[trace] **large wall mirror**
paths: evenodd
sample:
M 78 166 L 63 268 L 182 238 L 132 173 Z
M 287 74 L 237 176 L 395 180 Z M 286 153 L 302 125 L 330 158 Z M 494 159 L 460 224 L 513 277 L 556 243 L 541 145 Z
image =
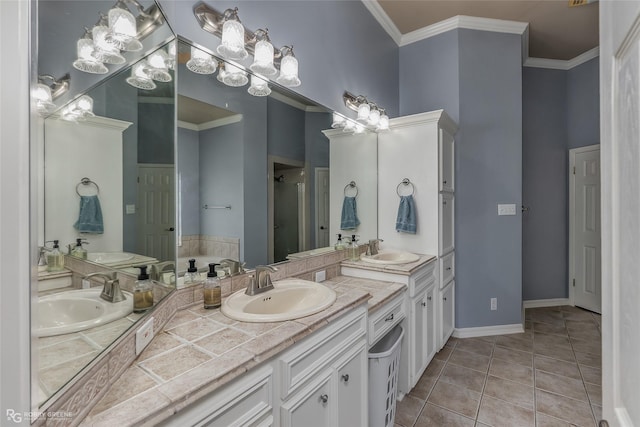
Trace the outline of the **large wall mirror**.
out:
M 38 243 L 41 255 L 38 270 L 38 281 L 33 284 L 32 323 L 32 358 L 33 364 L 32 407 L 41 409 L 49 406 L 58 393 L 68 388 L 88 364 L 107 350 L 119 336 L 150 312 L 133 312 L 133 286 L 140 266 L 145 266 L 155 280 L 152 292 L 155 304 L 175 288 L 175 187 L 175 44 L 173 33 L 154 1 L 142 1 L 130 10 L 137 21 L 139 48 L 136 52 L 120 51 L 122 64 L 102 64 L 101 74 L 83 72 L 71 65 L 79 59 L 78 39 L 84 37 L 84 27 L 92 28 L 115 6 L 113 2 L 42 1 L 38 1 L 38 72 L 41 82 L 54 89 L 57 76 L 68 78 L 68 90 L 55 99 L 39 123 L 36 155 L 38 214 Z M 125 301 L 106 301 L 100 297 L 104 283 L 115 280 L 124 293 Z M 149 72 L 149 63 L 159 56 L 165 61 L 157 80 L 140 81 L 139 67 Z M 57 249 L 63 254 L 63 270 L 55 262 Z M 75 251 L 78 239 L 82 240 L 82 250 Z M 82 304 L 91 305 L 92 314 L 83 309 Z M 101 304 L 107 308 L 104 313 L 97 308 Z M 59 248 L 53 248 L 52 241 L 57 241 Z

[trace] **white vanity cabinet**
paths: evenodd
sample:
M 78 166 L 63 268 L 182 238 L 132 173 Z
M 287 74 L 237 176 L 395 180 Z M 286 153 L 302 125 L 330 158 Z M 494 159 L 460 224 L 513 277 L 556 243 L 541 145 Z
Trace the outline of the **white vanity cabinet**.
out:
M 440 317 L 438 338 L 439 340 L 439 349 L 442 348 L 452 334 L 455 323 L 455 313 L 454 309 L 455 305 L 455 281 L 451 280 L 439 293 L 439 307 Z

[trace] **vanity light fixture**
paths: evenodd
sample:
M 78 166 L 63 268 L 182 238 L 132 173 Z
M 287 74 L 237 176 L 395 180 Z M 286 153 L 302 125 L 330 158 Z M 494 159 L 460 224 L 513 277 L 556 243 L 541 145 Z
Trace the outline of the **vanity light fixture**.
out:
M 109 64 L 122 64 L 125 62 L 125 58 L 121 54 L 118 48 L 111 43 L 106 41 L 106 36 L 109 31 L 109 27 L 107 25 L 107 17 L 101 13 L 98 21 L 91 31 L 94 47 L 93 55 L 98 61 Z
M 177 42 L 174 41 L 170 42 L 167 48 L 167 53 L 166 62 L 167 68 L 171 70 L 175 70 L 177 54 L 177 50 L 176 43 Z
M 271 93 L 271 89 L 270 89 L 266 80 L 256 75 L 251 75 L 251 84 L 248 89 L 248 93 L 254 96 L 258 96 L 259 97 L 263 96 L 267 96 Z
M 280 51 L 282 55 L 280 66 L 280 74 L 276 80 L 276 82 L 288 87 L 295 87 L 300 86 L 301 82 L 298 76 L 298 62 L 293 51 L 293 46 L 284 46 Z
M 52 101 L 67 92 L 70 86 L 70 75 L 67 74 L 59 79 L 55 79 L 52 75 L 38 75 L 38 83 L 33 88 L 31 92 L 32 97 L 36 104 L 36 108 L 39 114 L 44 115 L 51 113 L 55 110 L 56 106 Z
M 105 40 L 121 50 L 134 52 L 142 49 L 142 45 L 137 38 L 137 28 L 136 19 L 129 10 L 124 0 L 118 0 L 114 6 L 108 13 L 108 20 L 109 30 L 105 37 Z
M 346 118 L 338 113 L 334 112 L 333 114 L 333 118 L 332 122 L 331 127 L 335 129 L 342 128 L 346 125 Z
M 86 118 L 96 116 L 93 112 L 93 99 L 87 95 L 83 95 L 69 104 L 68 106 L 64 108 L 61 115 L 62 120 L 77 122 L 86 120 Z
M 243 60 L 249 55 L 245 47 L 245 34 L 244 27 L 241 23 L 237 14 L 238 10 L 237 7 L 233 9 L 227 9 L 223 15 L 224 23 L 222 29 L 221 43 L 217 49 L 218 54 L 227 59 L 236 60 Z
M 132 66 L 131 76 L 126 79 L 127 83 L 139 89 L 146 90 L 152 90 L 156 88 L 156 85 L 148 74 L 147 72 L 148 66 L 147 62 L 144 60 L 142 60 Z
M 356 123 L 351 120 L 347 120 L 344 127 L 343 128 L 343 132 L 347 132 L 346 133 L 350 132 L 354 132 L 356 128 Z
M 223 83 L 228 86 L 235 87 L 239 87 L 243 86 L 247 84 L 249 80 L 247 76 L 247 72 L 236 66 L 228 62 L 225 66 L 226 73 L 223 77 Z
M 385 110 L 376 104 L 367 100 L 367 98 L 361 95 L 356 96 L 347 91 L 345 91 L 343 95 L 343 99 L 346 106 L 350 109 L 357 112 L 357 120 L 365 125 L 370 129 L 374 129 L 377 131 L 389 130 L 389 119 Z
M 274 48 L 268 36 L 268 29 L 263 30 L 258 28 L 255 33 L 255 37 L 257 41 L 255 45 L 254 58 L 254 62 L 251 64 L 250 69 L 255 72 L 267 76 L 275 76 L 278 72 L 274 65 Z
M 368 125 L 375 127 L 377 127 L 378 124 L 380 119 L 380 112 L 376 104 L 372 104 L 371 103 L 370 108 L 369 116 L 367 120 Z
M 380 111 L 380 117 L 377 128 L 377 131 L 384 131 L 389 130 L 389 118 L 386 114 L 385 110 L 383 109 L 381 110 Z
M 226 77 L 227 73 L 225 66 L 225 64 L 223 61 L 219 61 L 218 64 L 218 73 L 217 77 L 216 77 L 219 82 L 224 83 L 224 78 Z
M 216 70 L 217 64 L 213 57 L 209 54 L 191 45 L 191 51 L 190 59 L 186 62 L 186 67 L 191 71 L 198 74 L 213 74 Z
M 77 41 L 77 59 L 72 63 L 73 67 L 81 71 L 93 74 L 106 74 L 108 71 L 107 67 L 93 56 L 95 48 L 93 40 L 89 36 L 88 31 L 85 31 L 85 36 Z
M 169 82 L 173 79 L 171 75 L 168 71 L 167 60 L 167 53 L 161 48 L 150 54 L 147 60 L 147 67 L 145 70 L 148 76 L 152 79 L 159 82 Z

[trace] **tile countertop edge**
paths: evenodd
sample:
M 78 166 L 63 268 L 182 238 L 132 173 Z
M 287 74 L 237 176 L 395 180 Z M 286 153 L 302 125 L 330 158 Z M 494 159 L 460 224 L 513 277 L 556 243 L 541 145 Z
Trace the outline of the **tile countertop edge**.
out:
M 207 394 L 211 393 L 245 373 L 250 369 L 265 362 L 317 330 L 327 326 L 330 321 L 339 317 L 359 306 L 366 303 L 372 296 L 364 290 L 354 288 L 349 291 L 350 297 L 340 306 L 333 310 L 329 308 L 324 311 L 308 317 L 309 318 L 315 317 L 315 321 L 302 323 L 297 320 L 282 322 L 283 327 L 286 324 L 298 324 L 302 326 L 301 330 L 295 332 L 283 342 L 276 344 L 277 350 L 271 348 L 254 355 L 251 360 L 244 360 L 238 365 L 223 370 L 199 383 L 193 382 L 188 391 L 182 392 L 170 397 L 166 391 L 171 389 L 172 382 L 184 380 L 188 376 L 192 376 L 199 367 L 196 367 L 182 374 L 163 384 L 157 385 L 122 402 L 100 413 L 91 414 L 81 422 L 81 426 L 110 426 L 114 418 L 122 420 L 123 410 L 131 409 L 133 413 L 129 419 L 134 425 L 142 421 L 146 426 L 151 420 L 154 424 L 161 422 L 202 398 Z M 147 395 L 152 389 L 167 399 L 164 403 L 154 406 L 154 414 L 144 414 L 139 410 L 145 406 L 136 404 L 137 400 Z M 200 365 L 207 365 L 216 359 Z
M 433 261 L 437 258 L 435 255 L 421 255 L 420 259 L 412 263 L 402 264 L 379 264 L 369 263 L 365 261 L 359 260 L 358 261 L 344 260 L 341 262 L 341 266 L 357 268 L 367 270 L 410 276 L 416 269 Z

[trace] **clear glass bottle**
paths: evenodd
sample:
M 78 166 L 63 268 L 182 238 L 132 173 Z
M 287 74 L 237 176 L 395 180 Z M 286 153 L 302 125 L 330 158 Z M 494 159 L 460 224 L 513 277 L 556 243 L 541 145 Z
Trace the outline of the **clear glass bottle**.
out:
M 204 283 L 204 309 L 213 309 L 221 307 L 221 290 L 220 281 L 215 270 L 215 267 L 220 264 L 210 263 L 206 281 Z
M 337 234 L 337 241 L 333 248 L 336 250 L 341 250 L 345 249 L 345 245 L 343 240 L 342 239 L 342 234 Z
M 59 250 L 59 240 L 53 240 L 54 245 L 52 250 L 48 253 L 46 257 L 47 261 L 47 272 L 55 272 L 64 270 L 64 257 L 63 253 Z
M 135 268 L 140 269 L 140 274 L 138 275 L 138 279 L 135 283 L 133 289 L 133 309 L 134 313 L 142 313 L 150 309 L 153 305 L 153 285 L 147 273 L 147 266 L 136 266 Z
M 72 250 L 70 253 L 71 256 L 82 259 L 87 259 L 87 250 L 83 248 L 82 244 L 87 242 L 80 238 L 76 238 L 76 245 Z
M 360 260 L 359 246 L 357 242 L 357 235 L 353 235 L 352 234 L 350 243 L 348 247 L 348 256 L 349 260 L 354 261 Z
M 195 266 L 196 260 L 194 259 L 189 259 L 189 267 L 187 271 L 184 276 L 184 283 L 187 284 L 192 284 L 202 282 L 201 277 L 197 270 L 197 267 Z

